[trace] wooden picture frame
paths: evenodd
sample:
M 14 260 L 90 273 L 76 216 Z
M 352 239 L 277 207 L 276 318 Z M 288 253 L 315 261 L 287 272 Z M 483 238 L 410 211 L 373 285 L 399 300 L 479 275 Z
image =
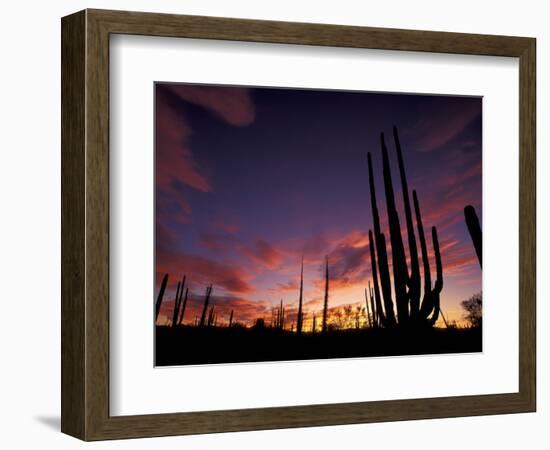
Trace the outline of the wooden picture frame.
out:
M 535 320 L 536 282 L 535 123 L 535 39 L 529 38 L 313 24 L 98 10 L 86 10 L 62 18 L 62 364 L 62 432 L 86 440 L 114 439 L 374 422 L 525 412 L 536 411 L 536 343 Z M 109 83 L 109 36 L 116 33 L 141 35 L 376 49 L 514 57 L 519 58 L 519 162 L 520 171 L 519 210 L 519 391 L 515 393 L 265 408 L 253 409 L 126 416 L 109 416 Z

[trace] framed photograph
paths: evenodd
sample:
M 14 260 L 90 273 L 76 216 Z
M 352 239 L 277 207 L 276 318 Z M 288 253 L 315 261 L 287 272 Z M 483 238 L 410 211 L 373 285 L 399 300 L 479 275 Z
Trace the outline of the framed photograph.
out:
M 62 432 L 87 440 L 177 435 L 536 411 L 535 273 L 535 38 L 528 38 L 95 10 L 87 10 L 62 18 Z

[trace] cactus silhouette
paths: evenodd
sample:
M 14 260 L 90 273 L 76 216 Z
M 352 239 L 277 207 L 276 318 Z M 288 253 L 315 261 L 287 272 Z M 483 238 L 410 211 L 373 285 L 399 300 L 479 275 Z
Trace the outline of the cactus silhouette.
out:
M 313 314 L 312 327 L 312 334 L 315 334 L 316 330 L 316 316 L 317 315 Z
M 172 327 L 178 325 L 180 321 L 180 311 L 182 303 L 183 292 L 186 280 L 185 274 L 181 282 L 178 282 L 176 293 L 174 308 L 173 313 L 172 323 Z
M 377 327 L 379 324 L 379 320 L 376 311 L 375 306 L 374 291 L 371 285 L 370 281 L 369 280 L 368 286 L 370 301 L 371 310 L 372 316 L 372 323 L 373 327 Z
M 175 295 L 174 306 L 172 317 L 172 327 L 175 326 L 176 320 L 177 320 L 179 305 L 179 299 L 181 286 L 181 282 L 178 282 Z
M 275 315 L 274 322 L 272 317 L 273 326 L 276 329 L 284 329 L 285 321 L 285 310 L 283 300 L 281 299 L 279 307 L 275 310 L 274 315 Z
M 282 330 L 284 329 L 285 321 L 285 309 L 284 305 L 283 300 L 281 300 L 280 305 L 279 321 L 278 328 L 280 328 Z
M 297 316 L 297 325 L 296 329 L 297 335 L 301 335 L 302 331 L 303 321 L 303 314 L 302 310 L 303 296 L 303 259 L 302 257 L 301 272 L 300 290 L 299 299 L 299 304 Z
M 395 324 L 395 319 L 393 315 L 393 305 L 390 301 L 386 306 L 388 313 L 391 313 L 392 320 L 386 319 L 387 315 L 384 315 L 381 301 L 381 297 L 378 279 L 378 273 L 376 256 L 376 252 L 373 240 L 373 234 L 371 230 L 369 230 L 369 244 L 371 260 L 372 274 L 374 282 L 374 288 L 372 293 L 371 291 L 371 300 L 374 293 L 374 312 L 376 326 L 382 325 L 383 326 L 391 326 Z M 383 242 L 383 252 L 378 252 L 379 255 L 386 255 L 385 242 L 384 235 L 380 235 Z M 391 301 L 391 287 L 390 285 L 389 293 Z M 387 259 L 385 259 L 386 264 L 385 266 L 387 273 Z M 378 264 L 382 264 L 381 259 Z
M 465 207 L 464 212 L 466 224 L 474 246 L 479 262 L 481 268 L 482 266 L 482 232 L 477 214 L 473 206 L 469 205 Z
M 205 298 L 202 312 L 199 324 L 200 327 L 204 327 L 206 323 L 207 318 L 206 316 L 209 302 L 212 291 L 212 285 L 209 286 L 208 287 L 207 285 Z
M 188 296 L 189 288 L 186 288 L 186 290 L 183 302 L 181 306 L 181 308 L 179 318 L 177 323 L 179 324 L 177 325 L 182 325 L 186 307 L 188 299 Z
M 214 325 L 215 316 L 214 311 L 214 306 L 212 306 L 209 311 L 207 323 L 207 326 L 210 327 L 213 325 Z
M 380 137 L 382 155 L 383 177 L 392 261 L 393 277 L 393 298 L 388 258 L 386 248 L 386 236 L 381 230 L 380 219 L 377 204 L 372 159 L 370 152 L 368 154 L 369 181 L 374 231 L 369 230 L 369 240 L 376 311 L 380 324 L 385 327 L 434 325 L 439 316 L 440 295 L 443 285 L 443 272 L 436 227 L 432 227 L 432 238 L 436 267 L 436 281 L 432 288 L 430 266 L 419 204 L 416 192 L 413 189 L 413 199 L 418 236 L 419 237 L 424 271 L 424 287 L 422 299 L 420 271 L 416 238 L 413 222 L 407 179 L 397 130 L 394 126 L 393 133 L 399 168 L 408 241 L 410 265 L 408 264 L 401 232 L 400 218 L 397 210 L 388 153 L 383 132 Z
M 228 326 L 231 327 L 233 323 L 233 317 L 234 313 L 233 308 L 230 313 L 229 322 Z
M 367 323 L 369 328 L 373 328 L 374 326 L 374 322 L 373 318 L 374 316 L 372 312 L 371 314 L 371 307 L 369 303 L 369 297 L 367 292 L 367 288 L 365 288 L 365 303 L 366 307 Z
M 322 321 L 322 333 L 326 333 L 327 329 L 327 316 L 328 308 L 329 286 L 329 275 L 328 256 L 326 259 L 325 282 L 325 292 L 323 312 Z
M 162 303 L 165 290 L 167 285 L 168 279 L 168 274 L 165 274 L 161 283 L 161 284 L 155 306 L 155 323 L 158 319 Z

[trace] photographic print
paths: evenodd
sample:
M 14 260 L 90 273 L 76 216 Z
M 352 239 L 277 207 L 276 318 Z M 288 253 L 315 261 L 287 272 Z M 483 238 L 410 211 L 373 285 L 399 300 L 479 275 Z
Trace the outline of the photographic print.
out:
M 155 291 L 153 295 L 155 334 L 155 366 L 162 366 L 482 352 L 482 97 L 167 83 L 155 83 Z

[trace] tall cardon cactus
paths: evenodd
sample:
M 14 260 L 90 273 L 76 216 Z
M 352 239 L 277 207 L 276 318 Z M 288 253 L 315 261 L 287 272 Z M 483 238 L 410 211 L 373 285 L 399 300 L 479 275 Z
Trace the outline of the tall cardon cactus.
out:
M 393 133 L 401 181 L 409 255 L 408 261 L 401 232 L 401 224 L 396 204 L 388 152 L 383 133 L 381 134 L 382 168 L 392 263 L 393 279 L 393 295 L 390 274 L 390 267 L 386 247 L 386 235 L 382 232 L 377 204 L 372 158 L 369 151 L 368 156 L 369 181 L 374 232 L 369 229 L 369 242 L 374 290 L 374 300 L 376 313 L 382 326 L 387 327 L 403 326 L 404 327 L 433 326 L 439 317 L 440 307 L 440 296 L 443 285 L 443 272 L 436 226 L 431 230 L 436 269 L 436 280 L 432 287 L 430 265 L 417 193 L 413 189 L 413 199 L 418 237 L 419 238 L 424 272 L 424 287 L 422 291 L 419 259 L 410 201 L 407 179 L 397 130 L 394 126 Z

